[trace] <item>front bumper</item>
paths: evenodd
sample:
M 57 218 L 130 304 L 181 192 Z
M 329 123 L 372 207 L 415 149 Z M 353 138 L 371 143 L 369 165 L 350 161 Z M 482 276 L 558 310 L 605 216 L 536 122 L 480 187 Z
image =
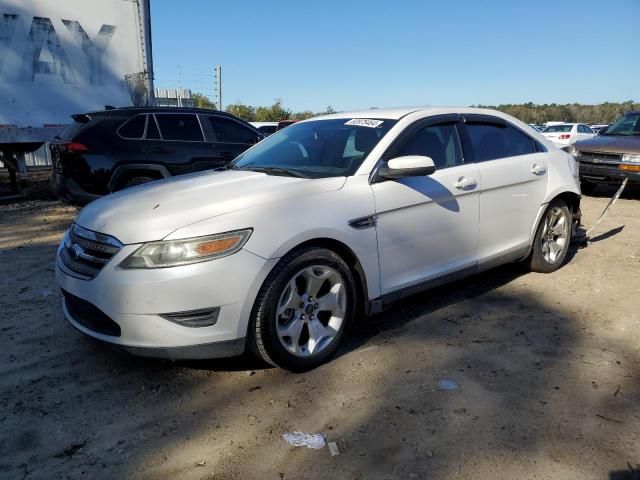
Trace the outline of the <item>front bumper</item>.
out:
M 116 266 L 139 246 L 127 245 L 91 280 L 84 280 L 68 274 L 58 254 L 56 258 L 56 281 L 63 291 L 87 303 L 118 326 L 115 330 L 99 329 L 99 324 L 79 317 L 77 309 L 69 308 L 68 299 L 63 299 L 63 311 L 69 323 L 84 334 L 135 354 L 145 356 L 176 359 L 214 358 L 241 354 L 244 349 L 249 317 L 258 291 L 276 260 L 266 260 L 245 250 L 230 256 L 196 264 L 171 268 L 142 270 L 123 270 Z M 163 319 L 162 314 L 197 310 L 218 306 L 219 312 L 215 325 L 194 328 Z
M 580 161 L 579 164 L 579 174 L 581 179 L 593 182 L 618 184 L 622 181 L 627 178 L 632 182 L 636 183 L 640 183 L 640 172 L 631 172 L 618 169 L 617 164 L 598 164 Z

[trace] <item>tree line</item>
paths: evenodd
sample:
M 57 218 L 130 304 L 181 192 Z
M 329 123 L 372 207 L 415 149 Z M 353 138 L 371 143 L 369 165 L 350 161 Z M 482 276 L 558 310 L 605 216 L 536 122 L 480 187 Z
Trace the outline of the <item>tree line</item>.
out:
M 625 113 L 632 110 L 640 110 L 640 104 L 630 100 L 622 103 L 607 102 L 600 104 L 590 105 L 574 103 L 570 104 L 535 104 L 531 102 L 519 104 L 483 105 L 473 105 L 474 107 L 495 109 L 513 116 L 526 123 L 541 124 L 551 121 L 571 122 L 593 124 L 610 124 Z M 294 120 L 302 120 L 324 114 L 337 113 L 331 105 L 321 112 L 313 112 L 309 110 L 295 112 L 283 106 L 282 101 L 278 97 L 271 106 L 256 106 L 246 105 L 240 102 L 228 105 L 226 111 L 248 121 L 260 122 L 267 121 Z M 215 108 L 206 96 L 195 93 L 191 96 L 197 98 L 197 106 L 203 108 Z
M 505 104 L 494 106 L 477 105 L 478 107 L 495 109 L 513 116 L 526 123 L 543 124 L 549 121 L 557 121 L 593 124 L 607 124 L 611 123 L 628 111 L 635 110 L 640 110 L 640 104 L 633 101 L 618 103 L 607 102 L 594 105 L 585 105 L 576 103 L 570 104 L 544 104 L 540 105 L 531 103 L 519 104 Z
M 336 113 L 332 106 L 328 106 L 323 112 L 313 112 L 309 110 L 299 112 L 295 112 L 284 107 L 280 98 L 277 98 L 271 106 L 253 106 L 240 103 L 231 104 L 226 107 L 226 111 L 247 121 L 258 122 L 274 122 L 282 120 L 304 120 L 315 116 Z

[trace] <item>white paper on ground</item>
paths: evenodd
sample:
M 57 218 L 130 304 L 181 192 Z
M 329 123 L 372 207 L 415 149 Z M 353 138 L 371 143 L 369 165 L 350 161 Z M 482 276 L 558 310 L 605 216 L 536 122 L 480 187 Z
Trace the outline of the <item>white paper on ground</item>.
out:
M 316 449 L 321 449 L 325 447 L 325 437 L 321 434 L 312 434 L 301 432 L 287 432 L 283 434 L 283 438 L 290 444 L 297 447 L 300 446 L 305 446 L 309 448 Z
M 438 382 L 438 386 L 440 390 L 445 390 L 449 391 L 457 389 L 459 385 L 458 385 L 456 381 L 451 379 L 443 379 Z
M 339 455 L 339 451 L 336 442 L 329 442 L 328 445 L 331 456 L 335 456 Z

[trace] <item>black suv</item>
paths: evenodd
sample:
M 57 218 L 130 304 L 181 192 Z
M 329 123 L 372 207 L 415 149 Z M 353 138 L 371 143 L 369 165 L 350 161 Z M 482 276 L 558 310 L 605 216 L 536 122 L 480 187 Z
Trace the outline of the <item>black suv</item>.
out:
M 248 148 L 262 139 L 265 135 L 247 123 L 230 114 L 213 110 L 186 108 L 134 107 L 113 109 L 71 116 L 75 122 L 50 146 L 53 165 L 52 186 L 57 195 L 78 204 L 85 204 L 101 196 L 131 186 L 175 175 L 222 167 Z

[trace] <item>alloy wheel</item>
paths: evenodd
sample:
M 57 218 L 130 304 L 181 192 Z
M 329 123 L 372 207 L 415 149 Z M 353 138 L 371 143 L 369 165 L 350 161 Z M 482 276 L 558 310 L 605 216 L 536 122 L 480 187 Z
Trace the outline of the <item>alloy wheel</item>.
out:
M 308 357 L 316 355 L 328 348 L 338 335 L 345 319 L 347 304 L 347 294 L 344 280 L 341 274 L 332 268 L 324 265 L 313 265 L 305 268 L 294 274 L 285 287 L 280 297 L 277 308 L 276 328 L 278 337 L 281 343 L 290 354 L 300 357 Z
M 561 208 L 556 206 L 549 210 L 545 218 L 543 226 L 541 247 L 544 260 L 549 264 L 553 264 L 559 261 L 562 257 L 563 251 L 567 247 L 569 240 L 569 233 L 571 226 L 565 211 Z

